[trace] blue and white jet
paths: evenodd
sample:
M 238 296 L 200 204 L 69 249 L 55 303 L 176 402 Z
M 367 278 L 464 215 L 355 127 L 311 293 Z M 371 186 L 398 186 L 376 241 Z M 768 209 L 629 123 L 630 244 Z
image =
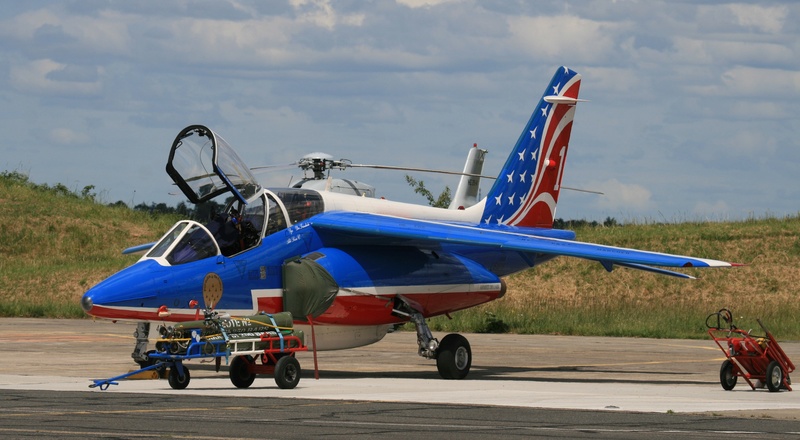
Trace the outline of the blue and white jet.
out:
M 157 242 L 131 249 L 147 252 L 139 261 L 88 290 L 81 300 L 85 312 L 99 318 L 139 322 L 134 360 L 146 361 L 149 323 L 171 323 L 198 319 L 200 305 L 235 316 L 292 311 L 297 328 L 315 331 L 314 350 L 346 349 L 376 343 L 395 325 L 413 321 L 418 337 L 419 355 L 435 360 L 441 377 L 460 380 L 468 374 L 472 360 L 471 346 L 463 336 L 451 333 L 439 341 L 428 328 L 426 318 L 448 314 L 501 298 L 507 289 L 502 277 L 534 267 L 562 255 L 597 261 L 610 272 L 616 265 L 687 278 L 691 276 L 667 268 L 733 267 L 729 262 L 579 242 L 572 231 L 552 229 L 561 186 L 582 76 L 565 67 L 558 68 L 485 199 L 449 209 L 403 203 L 332 190 L 330 181 L 313 188 L 262 189 L 248 167 L 219 135 L 203 125 L 187 126 L 173 141 L 166 169 L 169 175 L 192 203 L 200 203 L 222 195 L 232 200 L 224 212 L 205 225 L 191 220 L 180 221 Z M 215 304 L 203 304 L 203 281 L 211 273 L 222 281 Z

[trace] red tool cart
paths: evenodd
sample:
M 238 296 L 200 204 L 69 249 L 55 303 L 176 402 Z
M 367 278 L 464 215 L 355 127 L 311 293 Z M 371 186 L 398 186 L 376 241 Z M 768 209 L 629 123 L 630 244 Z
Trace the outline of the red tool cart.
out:
M 745 331 L 736 327 L 733 323 L 732 313 L 727 309 L 722 309 L 709 315 L 706 320 L 709 335 L 725 354 L 727 358 L 722 364 L 720 370 L 720 382 L 724 390 L 732 390 L 735 386 L 739 377 L 744 378 L 753 390 L 764 385 L 773 393 L 781 389 L 792 390 L 789 374 L 793 372 L 795 367 L 771 333 L 758 318 L 757 321 L 764 333 L 764 337 L 751 335 L 751 331 Z

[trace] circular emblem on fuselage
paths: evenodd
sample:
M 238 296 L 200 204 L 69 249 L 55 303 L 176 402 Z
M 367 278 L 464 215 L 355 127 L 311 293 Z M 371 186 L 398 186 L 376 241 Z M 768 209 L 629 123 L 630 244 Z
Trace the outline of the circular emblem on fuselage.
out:
M 221 279 L 217 274 L 212 272 L 207 274 L 204 279 L 203 286 L 203 297 L 207 308 L 213 309 L 218 303 L 221 300 L 223 292 L 223 284 Z

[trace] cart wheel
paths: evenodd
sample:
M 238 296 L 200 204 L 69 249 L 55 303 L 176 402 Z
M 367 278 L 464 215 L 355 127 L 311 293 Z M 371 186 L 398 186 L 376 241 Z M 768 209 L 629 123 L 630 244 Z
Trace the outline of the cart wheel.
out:
M 238 388 L 247 388 L 254 382 L 256 375 L 251 371 L 250 367 L 254 362 L 252 357 L 248 355 L 240 356 L 234 358 L 229 367 L 229 376 L 232 383 Z
M 471 366 L 471 349 L 467 339 L 458 334 L 448 334 L 442 340 L 437 351 L 437 368 L 441 377 L 445 379 L 462 379 L 467 376 Z
M 766 380 L 767 386 L 770 392 L 775 392 L 779 391 L 783 383 L 783 372 L 780 365 L 777 361 L 771 361 L 767 367 L 766 372 Z
M 276 384 L 282 389 L 292 389 L 296 387 L 300 380 L 301 374 L 300 364 L 294 356 L 285 356 L 277 360 L 274 373 Z
M 734 374 L 733 369 L 734 366 L 732 360 L 726 359 L 722 364 L 720 370 L 720 381 L 721 385 L 724 390 L 729 391 L 733 389 L 737 383 L 738 377 Z
M 168 382 L 171 387 L 172 388 L 177 390 L 184 389 L 187 387 L 190 381 L 190 376 L 189 369 L 183 365 L 183 376 L 181 376 L 179 372 L 177 367 L 173 366 L 170 370 L 168 376 Z

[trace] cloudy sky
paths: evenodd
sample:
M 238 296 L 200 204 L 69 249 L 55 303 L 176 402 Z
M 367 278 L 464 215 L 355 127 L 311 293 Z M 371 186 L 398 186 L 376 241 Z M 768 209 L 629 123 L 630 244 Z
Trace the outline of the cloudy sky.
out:
M 62 183 L 77 191 L 92 184 L 104 201 L 180 203 L 163 168 L 173 139 L 184 126 L 203 123 L 222 135 L 250 166 L 290 163 L 308 152 L 321 151 L 355 162 L 459 170 L 473 142 L 489 151 L 484 174 L 497 174 L 557 66 L 566 65 L 582 74 L 581 98 L 588 99 L 577 111 L 563 184 L 605 192 L 604 196 L 562 191 L 557 217 L 594 220 L 649 221 L 726 220 L 798 214 L 800 202 L 800 3 L 793 2 L 732 3 L 721 1 L 517 1 L 403 0 L 372 2 L 309 0 L 269 1 L 31 1 L 0 4 L 0 152 L 0 170 L 25 171 L 35 183 Z M 376 185 L 379 195 L 396 200 L 425 203 L 405 182 L 402 172 L 351 170 L 344 176 Z M 415 175 L 435 192 L 458 185 L 453 176 Z M 261 175 L 267 185 L 286 185 L 291 177 L 287 172 Z

